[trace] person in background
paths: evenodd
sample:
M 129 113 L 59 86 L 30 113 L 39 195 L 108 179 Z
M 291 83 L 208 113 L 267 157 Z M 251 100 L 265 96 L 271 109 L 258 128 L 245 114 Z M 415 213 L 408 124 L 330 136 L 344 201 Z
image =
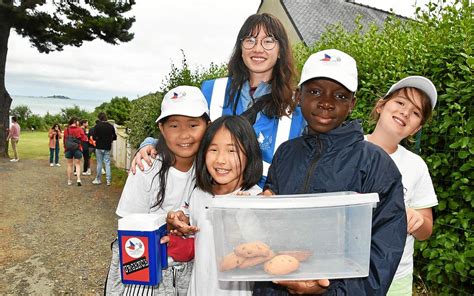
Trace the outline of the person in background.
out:
M 60 139 L 62 139 L 62 133 L 60 125 L 56 122 L 49 130 L 48 134 L 49 140 L 49 149 L 50 153 L 49 162 L 51 167 L 55 165 L 59 167 L 60 165 L 59 163 Z
M 79 126 L 79 122 L 76 117 L 72 117 L 69 121 L 67 127 L 64 132 L 64 139 L 65 157 L 67 160 L 67 169 L 68 185 L 72 185 L 71 176 L 73 172 L 73 164 L 77 172 L 80 172 L 81 167 L 82 151 L 82 147 L 81 142 L 86 140 L 87 138 L 84 132 Z M 68 136 L 78 139 L 78 143 L 77 147 L 73 150 L 67 147 Z M 77 175 L 77 185 L 80 186 L 82 185 L 80 177 L 82 175 L 79 173 Z
M 210 117 L 212 121 L 223 115 L 243 115 L 248 118 L 254 129 L 262 152 L 263 168 L 263 175 L 258 186 L 263 187 L 269 166 L 276 150 L 283 141 L 300 136 L 306 124 L 302 115 L 301 110 L 293 98 L 293 91 L 296 85 L 296 78 L 293 57 L 287 34 L 282 23 L 275 16 L 266 13 L 250 15 L 242 26 L 236 39 L 233 51 L 228 64 L 228 77 L 204 81 L 201 88 L 209 105 Z M 132 173 L 136 170 L 135 163 L 142 169 L 141 157 L 148 163 L 152 163 L 148 154 L 154 155 L 157 151 L 152 151 L 153 139 L 148 137 L 142 144 L 139 153 L 137 153 L 131 166 Z
M 92 182 L 93 184 L 98 185 L 102 183 L 101 178 L 102 165 L 105 163 L 106 179 L 106 185 L 109 186 L 111 185 L 111 178 L 110 155 L 110 151 L 112 146 L 112 142 L 117 139 L 115 128 L 111 124 L 107 122 L 107 116 L 104 112 L 100 112 L 98 116 L 99 122 L 98 121 L 94 128 L 93 138 L 96 142 L 96 149 L 95 149 L 97 164 L 96 178 Z
M 404 252 L 393 281 L 387 295 L 412 295 L 413 277 L 413 257 L 415 240 L 426 240 L 431 236 L 433 225 L 432 207 L 438 204 L 436 195 L 427 165 L 421 157 L 401 146 L 400 141 L 417 133 L 430 117 L 437 101 L 437 95 L 436 88 L 430 80 L 421 76 L 409 76 L 399 81 L 392 86 L 384 97 L 378 100 L 372 112 L 372 116 L 376 123 L 375 131 L 366 136 L 367 140 L 379 146 L 388 153 L 397 166 L 402 176 L 402 181 L 404 188 L 404 198 L 408 223 L 406 242 Z
M 7 138 L 7 141 L 10 141 L 14 155 L 14 158 L 9 161 L 13 162 L 18 162 L 19 160 L 17 149 L 17 145 L 19 141 L 21 128 L 17 121 L 17 117 L 13 116 L 11 119 L 12 124 L 11 124 Z
M 89 139 L 86 139 L 88 140 L 82 142 L 83 154 L 84 159 L 83 170 L 82 175 L 91 175 L 90 164 L 89 144 Z M 87 137 L 88 137 L 88 120 L 83 118 L 80 122 L 80 126 L 83 130 Z

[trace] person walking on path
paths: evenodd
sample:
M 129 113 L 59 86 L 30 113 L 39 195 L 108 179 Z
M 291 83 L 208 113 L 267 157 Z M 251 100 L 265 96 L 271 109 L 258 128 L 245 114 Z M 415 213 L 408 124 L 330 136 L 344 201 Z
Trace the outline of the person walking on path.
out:
M 83 155 L 81 142 L 86 140 L 87 136 L 85 135 L 83 130 L 78 126 L 80 121 L 75 117 L 73 117 L 69 120 L 68 127 L 64 132 L 64 139 L 65 157 L 67 160 L 67 169 L 68 185 L 72 185 L 71 176 L 73 169 L 73 163 L 75 167 L 76 172 L 80 172 L 81 166 L 81 159 Z M 82 185 L 80 177 L 82 175 L 79 173 L 77 175 L 77 185 L 80 186 Z
M 106 183 L 108 186 L 112 184 L 111 183 L 110 153 L 112 142 L 117 139 L 114 127 L 111 124 L 107 122 L 107 118 L 106 113 L 102 112 L 98 115 L 99 123 L 98 121 L 94 128 L 93 138 L 96 142 L 96 151 L 95 149 L 97 164 L 96 178 L 91 182 L 96 185 L 101 184 L 101 176 L 102 166 L 105 162 L 106 178 Z
M 50 155 L 49 159 L 50 165 L 51 167 L 55 165 L 59 167 L 60 166 L 59 161 L 59 152 L 60 148 L 59 145 L 59 141 L 62 137 L 62 132 L 59 124 L 55 123 L 49 131 L 48 135 L 49 137 L 49 145 Z M 54 158 L 54 163 L 53 160 L 53 156 Z
M 8 136 L 7 137 L 7 141 L 9 141 L 10 139 L 11 144 L 14 154 L 14 158 L 9 161 L 13 162 L 18 162 L 19 160 L 17 149 L 17 145 L 19 141 L 20 135 L 20 130 L 21 130 L 20 126 L 17 121 L 17 117 L 13 116 L 11 119 L 12 123 L 11 127 L 10 127 Z
M 83 170 L 82 175 L 91 175 L 90 164 L 89 142 L 87 138 L 87 140 L 82 142 L 83 154 L 84 159 Z M 80 126 L 83 130 L 88 139 L 88 120 L 83 118 L 80 122 Z

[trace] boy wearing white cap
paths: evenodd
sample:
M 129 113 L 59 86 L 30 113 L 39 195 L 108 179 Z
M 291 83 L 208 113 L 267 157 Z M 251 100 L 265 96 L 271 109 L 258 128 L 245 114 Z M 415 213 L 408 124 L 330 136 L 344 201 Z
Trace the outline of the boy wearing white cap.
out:
M 387 295 L 412 295 L 414 240 L 426 240 L 431 236 L 433 224 L 433 217 L 431 208 L 438 203 L 427 165 L 421 157 L 405 148 L 399 144 L 402 140 L 417 133 L 429 118 L 436 104 L 437 98 L 436 88 L 430 80 L 421 76 L 409 76 L 395 83 L 389 90 L 383 99 L 378 100 L 372 112 L 372 116 L 377 123 L 373 133 L 367 136 L 367 140 L 383 148 L 394 161 L 402 175 L 402 181 L 404 188 L 404 198 L 408 223 L 406 243 L 401 261 Z
M 168 212 L 177 210 L 188 201 L 195 186 L 195 157 L 209 121 L 209 112 L 207 102 L 199 88 L 191 86 L 179 86 L 169 91 L 164 97 L 161 106 L 161 113 L 156 121 L 161 132 L 156 145 L 158 154 L 152 163 L 151 167 L 145 164 L 145 171 L 138 171 L 135 175 L 129 174 L 116 211 L 117 216 L 123 217 L 135 213 L 154 213 L 165 221 Z M 191 260 L 194 255 L 194 240 L 185 240 L 169 235 L 168 254 L 169 267 L 163 271 L 163 277 L 161 282 L 157 287 L 140 285 L 124 285 L 120 283 L 120 266 L 118 262 L 118 248 L 116 242 L 113 248 L 113 256 L 106 286 L 106 294 L 121 295 L 185 295 L 187 290 L 191 274 L 192 263 L 187 261 Z
M 295 194 L 352 191 L 363 193 L 378 192 L 380 200 L 373 212 L 369 277 L 362 278 L 323 280 L 287 281 L 275 283 L 255 282 L 254 295 L 318 294 L 333 295 L 385 295 L 389 287 L 401 257 L 405 243 L 407 225 L 400 173 L 391 159 L 382 149 L 364 140 L 364 134 L 358 121 L 344 121 L 355 106 L 356 99 L 354 95 L 357 88 L 357 69 L 355 60 L 346 53 L 333 49 L 318 52 L 309 57 L 303 68 L 298 90 L 296 96 L 301 105 L 303 115 L 308 125 L 304 135 L 284 143 L 279 147 L 272 162 L 264 189 L 266 194 Z

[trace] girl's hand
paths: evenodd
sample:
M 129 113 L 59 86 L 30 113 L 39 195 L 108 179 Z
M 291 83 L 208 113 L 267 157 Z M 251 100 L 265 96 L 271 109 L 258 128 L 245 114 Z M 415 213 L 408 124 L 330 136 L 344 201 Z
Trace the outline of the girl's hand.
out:
M 271 196 L 275 194 L 269 189 L 267 189 L 265 190 L 261 193 L 259 195 L 267 196 Z
M 424 217 L 422 214 L 415 210 L 410 208 L 406 208 L 407 222 L 407 233 L 412 234 L 420 228 L 424 223 Z
M 165 235 L 167 236 L 164 236 L 160 238 L 160 242 L 161 244 L 168 243 L 170 240 L 169 236 Z
M 157 150 L 155 149 L 153 145 L 149 145 L 142 147 L 136 154 L 132 161 L 130 168 L 133 174 L 137 173 L 136 172 L 136 165 L 142 171 L 144 170 L 144 166 L 142 162 L 143 159 L 150 167 L 151 167 L 153 159 L 156 158 L 157 154 Z
M 291 294 L 323 294 L 330 285 L 330 281 L 326 279 L 322 279 L 318 280 L 314 280 L 294 281 L 283 281 L 273 282 L 279 285 L 286 287 Z
M 167 223 L 167 227 L 169 232 L 178 236 L 184 236 L 194 234 L 200 230 L 195 226 L 193 226 L 189 225 L 189 217 L 186 216 L 183 211 L 177 211 L 175 212 L 171 211 L 169 212 L 168 212 L 166 221 Z

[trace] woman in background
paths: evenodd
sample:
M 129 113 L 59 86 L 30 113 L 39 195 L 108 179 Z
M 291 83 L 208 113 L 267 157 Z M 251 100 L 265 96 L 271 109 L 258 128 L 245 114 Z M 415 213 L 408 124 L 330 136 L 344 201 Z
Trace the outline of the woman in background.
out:
M 59 152 L 60 148 L 59 145 L 59 141 L 62 137 L 62 133 L 60 125 L 56 122 L 49 130 L 48 137 L 49 135 L 49 147 L 50 153 L 49 162 L 51 167 L 55 165 L 59 167 L 60 166 L 59 161 Z

